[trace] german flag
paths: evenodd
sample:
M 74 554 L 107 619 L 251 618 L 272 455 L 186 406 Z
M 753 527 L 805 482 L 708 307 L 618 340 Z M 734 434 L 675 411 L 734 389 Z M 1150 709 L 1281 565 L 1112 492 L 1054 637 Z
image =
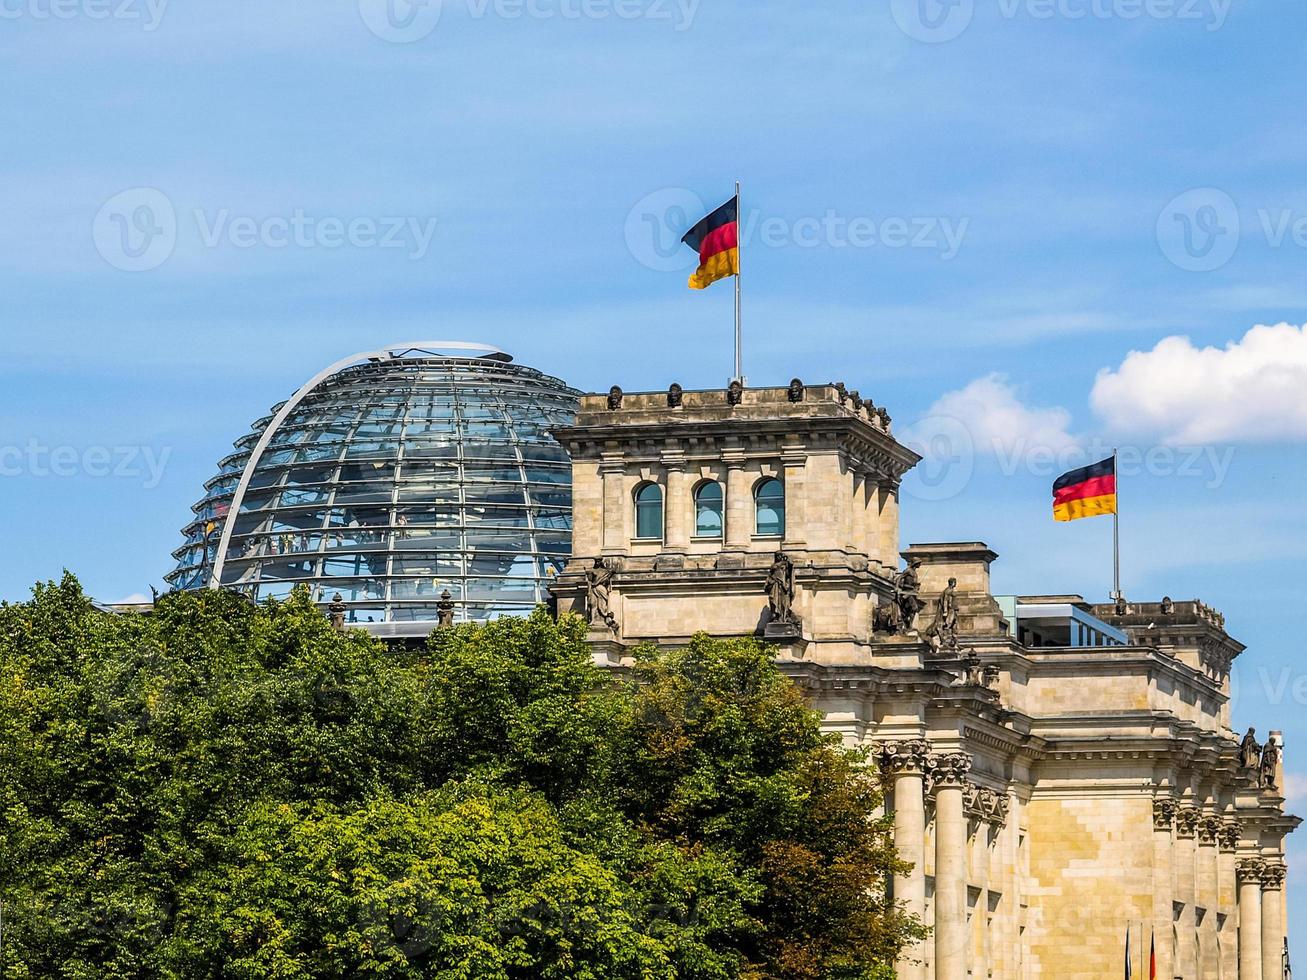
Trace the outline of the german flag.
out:
M 700 265 L 688 282 L 690 289 L 704 289 L 719 280 L 739 274 L 739 200 L 738 195 L 695 225 L 683 238 L 683 242 L 695 250 L 700 255 Z
M 1055 521 L 1068 521 L 1117 513 L 1117 491 L 1115 457 L 1111 457 L 1097 463 L 1068 472 L 1056 480 L 1053 487 Z

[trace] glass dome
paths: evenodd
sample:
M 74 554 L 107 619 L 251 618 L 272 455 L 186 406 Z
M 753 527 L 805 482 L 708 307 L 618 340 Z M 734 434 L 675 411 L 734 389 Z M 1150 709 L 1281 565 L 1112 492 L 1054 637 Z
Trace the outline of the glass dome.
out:
M 332 366 L 254 425 L 207 483 L 167 580 L 176 589 L 197 589 L 216 584 L 243 592 L 256 600 L 285 596 L 301 583 L 325 606 L 338 592 L 347 605 L 346 620 L 381 633 L 424 633 L 438 617 L 437 603 L 447 588 L 459 622 L 526 613 L 547 597 L 547 581 L 566 563 L 571 547 L 571 474 L 569 457 L 548 432 L 575 419 L 578 392 L 492 348 L 436 341 L 360 355 Z

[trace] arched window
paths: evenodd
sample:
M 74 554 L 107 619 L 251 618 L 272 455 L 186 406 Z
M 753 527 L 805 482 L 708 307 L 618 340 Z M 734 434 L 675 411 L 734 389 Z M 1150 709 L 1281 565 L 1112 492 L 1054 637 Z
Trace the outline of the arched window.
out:
M 661 539 L 663 535 L 663 495 L 660 487 L 652 483 L 643 483 L 637 489 L 635 495 L 636 525 L 636 537 L 642 539 Z
M 767 479 L 756 486 L 755 493 L 755 521 L 756 534 L 764 536 L 782 536 L 785 531 L 785 501 L 783 484 L 777 479 Z
M 694 495 L 696 522 L 695 527 L 695 535 L 699 537 L 720 538 L 723 532 L 723 491 L 720 483 L 713 481 L 705 481 L 696 488 Z

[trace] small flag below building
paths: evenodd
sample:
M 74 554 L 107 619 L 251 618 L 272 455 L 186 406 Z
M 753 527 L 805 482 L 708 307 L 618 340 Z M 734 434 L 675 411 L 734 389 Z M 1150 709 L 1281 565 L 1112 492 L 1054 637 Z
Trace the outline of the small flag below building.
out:
M 1117 513 L 1117 486 L 1115 456 L 1100 462 L 1071 471 L 1058 478 L 1053 487 L 1055 521 L 1068 521 Z
M 695 225 L 683 238 L 683 242 L 699 254 L 701 264 L 689 280 L 689 288 L 694 289 L 704 289 L 722 279 L 738 275 L 740 270 L 739 241 L 739 199 L 738 195 Z

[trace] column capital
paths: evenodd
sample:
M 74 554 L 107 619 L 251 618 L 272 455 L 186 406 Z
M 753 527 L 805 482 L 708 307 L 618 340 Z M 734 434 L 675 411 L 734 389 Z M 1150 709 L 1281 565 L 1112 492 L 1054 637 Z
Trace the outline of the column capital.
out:
M 1220 837 L 1220 843 L 1223 850 L 1232 851 L 1236 850 L 1242 835 L 1242 825 L 1240 821 L 1233 819 L 1228 819 L 1223 821 Z
M 1245 859 L 1240 861 L 1237 867 L 1237 873 L 1240 881 L 1246 883 L 1253 882 L 1260 883 L 1266 870 L 1267 866 L 1265 862 L 1259 859 Z
M 1197 827 L 1198 837 L 1201 845 L 1214 847 L 1218 845 L 1223 826 L 1223 821 L 1215 815 L 1205 815 L 1200 818 Z
M 934 759 L 929 741 L 923 739 L 910 739 L 901 741 L 880 743 L 878 751 L 879 760 L 883 770 L 889 774 L 911 773 L 925 774 L 933 767 Z
M 935 787 L 963 787 L 966 783 L 966 776 L 972 768 L 972 761 L 969 755 L 962 753 L 947 753 L 936 757 L 934 766 L 931 774 Z
M 1155 830 L 1168 832 L 1174 829 L 1178 805 L 1177 801 L 1169 797 L 1154 798 L 1153 805 L 1153 817 Z
M 1286 866 L 1278 863 L 1266 863 L 1262 872 L 1261 879 L 1262 886 L 1264 891 L 1279 890 L 1284 886 L 1287 870 Z
M 1198 826 L 1202 816 L 1200 809 L 1192 804 L 1182 804 L 1177 810 L 1177 836 L 1182 839 L 1192 839 L 1196 837 Z

